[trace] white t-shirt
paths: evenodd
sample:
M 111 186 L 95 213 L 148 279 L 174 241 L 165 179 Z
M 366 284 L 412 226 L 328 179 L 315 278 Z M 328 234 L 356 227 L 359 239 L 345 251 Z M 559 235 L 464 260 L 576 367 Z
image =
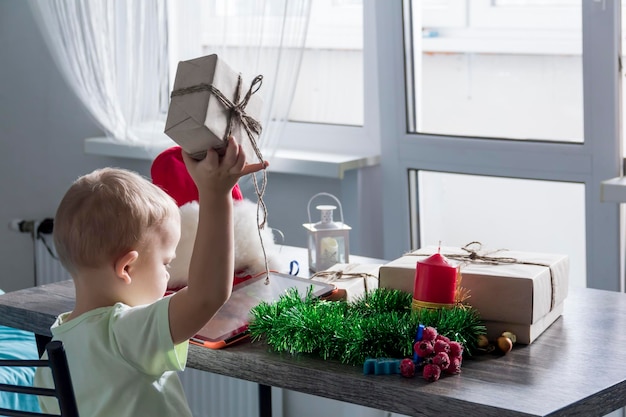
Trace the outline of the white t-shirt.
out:
M 176 371 L 184 370 L 187 358 L 188 341 L 174 347 L 169 327 L 168 310 L 170 296 L 149 305 L 133 307 L 118 303 L 111 307 L 97 308 L 65 323 L 68 313 L 61 314 L 51 328 L 54 340 L 62 340 L 67 354 L 74 389 L 81 417 L 168 416 L 182 417 L 192 415 Z M 49 370 L 40 368 L 35 375 L 35 385 L 53 387 Z M 39 397 L 43 412 L 58 412 L 58 405 L 55 397 Z

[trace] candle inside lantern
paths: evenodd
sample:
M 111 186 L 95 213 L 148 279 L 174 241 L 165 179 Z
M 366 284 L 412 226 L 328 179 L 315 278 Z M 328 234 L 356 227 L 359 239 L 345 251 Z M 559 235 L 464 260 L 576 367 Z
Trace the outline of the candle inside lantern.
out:
M 454 306 L 457 281 L 458 268 L 452 265 L 439 252 L 421 261 L 417 262 L 413 296 L 413 309 L 424 307 L 433 308 L 450 307 Z
M 339 251 L 338 244 L 337 240 L 331 237 L 325 237 L 321 239 L 320 245 L 321 251 L 321 256 L 324 262 L 324 263 L 332 265 L 339 262 Z

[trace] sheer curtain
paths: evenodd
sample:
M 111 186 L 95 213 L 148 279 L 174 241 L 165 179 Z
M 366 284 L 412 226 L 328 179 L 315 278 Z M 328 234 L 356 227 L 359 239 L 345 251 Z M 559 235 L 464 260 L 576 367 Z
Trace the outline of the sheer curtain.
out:
M 312 0 L 186 0 L 186 2 L 170 2 L 170 48 L 172 68 L 171 78 L 175 72 L 175 66 L 178 61 L 215 53 L 222 57 L 233 69 L 241 72 L 244 80 L 247 84 L 258 74 L 263 75 L 263 84 L 258 93 L 264 101 L 262 119 L 263 131 L 260 138 L 260 146 L 266 159 L 271 159 L 281 140 L 281 133 L 286 122 L 298 79 L 307 33 Z
M 178 61 L 215 53 L 219 54 L 231 67 L 241 72 L 247 84 L 258 74 L 263 74 L 263 85 L 259 93 L 264 102 L 260 145 L 266 159 L 270 159 L 277 148 L 293 97 L 302 58 L 310 11 L 310 0 L 186 0 L 182 1 L 154 0 L 28 0 L 53 57 L 67 82 L 97 122 L 112 140 L 129 144 L 150 146 L 172 143 L 163 132 L 170 91 Z
M 156 140 L 167 141 L 167 137 L 162 133 L 168 101 L 168 64 L 166 0 L 121 1 L 117 0 L 28 0 L 32 11 L 57 65 L 69 85 L 96 121 L 112 140 L 135 144 L 146 144 Z

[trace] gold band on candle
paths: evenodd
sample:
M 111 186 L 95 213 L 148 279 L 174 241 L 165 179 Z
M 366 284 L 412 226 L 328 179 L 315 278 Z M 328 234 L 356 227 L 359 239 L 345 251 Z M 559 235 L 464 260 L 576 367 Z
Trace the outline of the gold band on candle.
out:
M 440 303 L 436 303 L 424 301 L 413 299 L 412 304 L 412 310 L 417 310 L 423 308 L 432 309 L 449 308 L 453 308 L 455 304 Z

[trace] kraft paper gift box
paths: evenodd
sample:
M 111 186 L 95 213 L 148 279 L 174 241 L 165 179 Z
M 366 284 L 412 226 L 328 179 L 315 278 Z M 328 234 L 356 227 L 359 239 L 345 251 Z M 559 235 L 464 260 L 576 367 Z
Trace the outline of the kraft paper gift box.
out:
M 353 301 L 365 295 L 366 293 L 378 288 L 378 280 L 380 264 L 352 264 L 338 263 L 332 267 L 313 275 L 312 279 L 335 285 L 336 288 L 345 290 L 347 294 L 347 301 Z
M 178 63 L 177 70 L 165 127 L 165 133 L 196 159 L 203 159 L 207 149 L 214 148 L 220 153 L 225 149 L 232 105 L 240 105 L 245 116 L 259 122 L 262 108 L 262 100 L 258 94 L 251 94 L 247 103 L 242 103 L 251 87 L 241 79 L 240 74 L 228 66 L 223 60 L 214 54 Z M 247 162 L 259 162 L 257 154 L 240 118 L 234 116 L 231 133 L 244 148 Z M 212 89 L 218 90 L 230 102 L 225 104 Z M 260 87 L 260 76 L 253 81 L 253 92 Z M 252 136 L 257 142 L 258 133 Z M 239 100 L 235 99 L 239 93 Z
M 488 339 L 495 339 L 505 331 L 510 331 L 516 334 L 518 343 L 530 344 L 562 314 L 564 302 L 567 296 L 569 280 L 569 260 L 568 255 L 535 253 L 501 250 L 485 255 L 494 258 L 510 258 L 518 263 L 505 263 L 494 265 L 477 262 L 455 260 L 447 257 L 451 264 L 461 265 L 462 280 L 460 285 L 469 291 L 469 297 L 466 302 L 477 309 L 486 326 Z M 381 266 L 379 276 L 379 287 L 397 289 L 412 293 L 413 289 L 417 260 L 423 260 L 437 252 L 438 248 L 433 246 L 420 249 Z M 469 255 L 462 248 L 442 247 L 440 253 L 445 256 Z

